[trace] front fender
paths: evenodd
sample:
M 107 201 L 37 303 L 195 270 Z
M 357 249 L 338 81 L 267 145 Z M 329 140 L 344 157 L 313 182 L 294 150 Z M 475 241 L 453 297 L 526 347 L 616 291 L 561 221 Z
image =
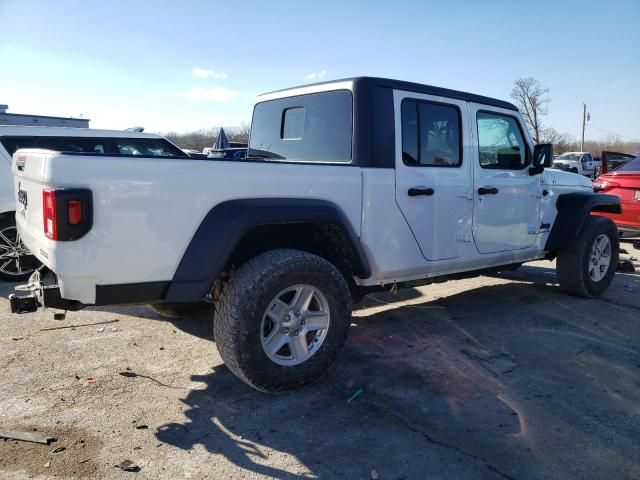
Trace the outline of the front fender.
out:
M 598 212 L 621 213 L 622 210 L 619 197 L 612 195 L 601 194 L 590 192 L 573 192 L 565 194 L 560 194 L 556 202 L 557 216 L 545 246 L 545 250 L 553 252 L 565 250 L 569 248 L 573 242 L 581 228 L 587 216 L 592 212 Z

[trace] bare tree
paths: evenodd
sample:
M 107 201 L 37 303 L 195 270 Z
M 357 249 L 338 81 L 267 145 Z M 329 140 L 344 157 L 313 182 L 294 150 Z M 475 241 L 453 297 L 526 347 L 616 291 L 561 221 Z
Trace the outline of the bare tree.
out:
M 541 129 L 539 142 L 535 143 L 552 143 L 554 146 L 554 154 L 561 154 L 567 151 L 573 150 L 576 143 L 576 141 L 570 134 L 559 132 L 552 127 L 549 127 Z
M 250 124 L 246 122 L 242 122 L 239 127 L 233 128 L 227 135 L 230 141 L 237 142 L 248 143 L 250 131 Z
M 524 116 L 525 121 L 534 138 L 535 143 L 539 143 L 543 132 L 542 117 L 547 114 L 548 95 L 549 89 L 541 85 L 536 79 L 529 77 L 530 78 L 519 79 L 514 82 L 514 86 L 511 93 L 511 97 Z

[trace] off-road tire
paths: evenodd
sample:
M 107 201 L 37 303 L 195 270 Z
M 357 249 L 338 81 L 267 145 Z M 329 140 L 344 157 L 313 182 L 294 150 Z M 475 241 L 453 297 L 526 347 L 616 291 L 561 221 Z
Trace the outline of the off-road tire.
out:
M 172 319 L 185 319 L 200 315 L 210 311 L 212 312 L 214 308 L 213 304 L 205 302 L 157 302 L 149 305 L 154 311 L 164 317 Z
M 323 258 L 303 251 L 282 249 L 267 252 L 254 257 L 232 274 L 217 303 L 214 321 L 214 334 L 219 352 L 228 368 L 245 383 L 263 392 L 275 393 L 302 388 L 321 379 L 335 361 L 346 340 L 351 320 L 352 302 L 348 286 L 343 276 L 336 267 Z M 329 302 L 330 323 L 323 342 L 316 352 L 307 360 L 295 366 L 284 366 L 276 363 L 269 358 L 262 347 L 260 327 L 262 319 L 270 303 L 279 292 L 297 284 L 308 284 L 320 290 Z
M 614 223 L 606 217 L 589 215 L 585 220 L 580 231 L 569 248 L 558 253 L 556 268 L 556 275 L 562 290 L 573 295 L 590 298 L 599 296 L 608 288 L 614 276 L 617 267 L 619 256 L 619 239 L 617 229 Z M 589 275 L 588 267 L 592 247 L 596 238 L 605 233 L 611 243 L 611 260 L 607 272 L 600 281 L 594 282 Z

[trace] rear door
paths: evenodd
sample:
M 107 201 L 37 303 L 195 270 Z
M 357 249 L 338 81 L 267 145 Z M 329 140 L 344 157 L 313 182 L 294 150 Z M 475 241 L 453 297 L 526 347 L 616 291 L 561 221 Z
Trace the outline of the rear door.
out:
M 468 118 L 466 102 L 442 97 L 396 91 L 394 97 L 397 136 L 396 141 L 396 201 L 407 221 L 418 243 L 424 257 L 428 260 L 452 259 L 462 256 L 471 239 L 472 194 L 471 189 L 471 161 L 468 137 Z
M 479 252 L 484 254 L 508 251 L 526 248 L 533 245 L 540 225 L 539 216 L 539 204 L 541 175 L 529 175 L 532 152 L 519 116 L 516 112 L 502 109 L 491 109 L 479 104 L 470 104 L 475 147 L 474 164 L 474 189 L 473 234 L 475 243 Z

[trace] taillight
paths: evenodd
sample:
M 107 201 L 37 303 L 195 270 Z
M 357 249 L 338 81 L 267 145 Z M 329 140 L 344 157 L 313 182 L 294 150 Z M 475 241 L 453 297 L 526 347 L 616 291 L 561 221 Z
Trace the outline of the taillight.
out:
M 82 206 L 82 202 L 79 200 L 68 200 L 67 205 L 68 221 L 70 225 L 79 225 L 82 221 L 82 215 L 83 211 Z
M 85 235 L 92 228 L 92 195 L 90 190 L 84 189 L 48 189 L 43 189 L 43 223 L 45 236 L 53 240 L 62 241 L 76 240 Z
M 620 187 L 620 184 L 607 180 L 597 180 L 593 183 L 593 187 L 594 191 L 603 191 L 614 188 L 619 187 Z
M 53 240 L 57 240 L 57 224 L 56 201 L 56 194 L 55 190 L 49 189 L 45 189 L 43 192 L 43 212 L 44 232 L 47 237 Z

